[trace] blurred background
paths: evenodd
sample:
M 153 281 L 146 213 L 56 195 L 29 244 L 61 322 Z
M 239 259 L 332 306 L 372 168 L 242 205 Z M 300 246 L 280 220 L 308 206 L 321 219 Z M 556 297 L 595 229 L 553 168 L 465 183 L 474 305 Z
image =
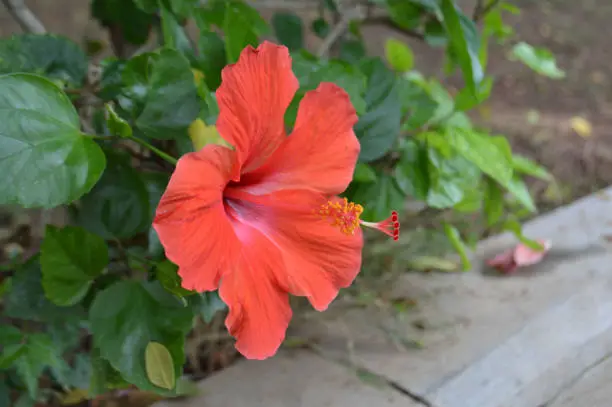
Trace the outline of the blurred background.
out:
M 514 152 L 530 158 L 544 167 L 554 176 L 554 183 L 528 178 L 527 183 L 541 214 L 612 184 L 612 80 L 612 48 L 609 44 L 612 34 L 612 2 L 605 0 L 513 0 L 512 4 L 520 8 L 520 15 L 506 15 L 503 22 L 514 30 L 513 43 L 521 41 L 546 48 L 555 55 L 557 66 L 566 73 L 563 79 L 555 80 L 536 74 L 526 66 L 510 57 L 508 44 L 491 43 L 487 73 L 495 78 L 495 87 L 489 99 L 467 113 L 476 125 L 507 137 Z M 91 17 L 89 2 L 81 0 L 25 0 L 28 6 L 44 25 L 49 33 L 64 35 L 88 49 L 96 48 L 95 58 L 99 60 L 112 54 L 112 34 Z M 384 57 L 386 40 L 396 38 L 409 44 L 414 53 L 415 70 L 440 78 L 452 96 L 461 90 L 463 81 L 460 74 L 445 76 L 445 49 L 433 47 L 381 20 L 362 26 L 362 33 L 369 55 Z M 66 224 L 67 216 L 63 210 L 24 210 L 12 207 L 0 207 L 0 261 L 37 249 L 47 223 Z M 404 230 L 411 230 L 410 249 L 392 256 L 405 260 L 417 252 L 439 255 L 450 249 L 448 243 L 437 244 L 441 231 L 430 230 L 438 218 L 451 219 L 461 225 L 461 231 L 475 242 L 492 232 L 481 228 L 470 230 L 473 217 L 461 214 L 433 213 L 407 205 L 417 213 L 408 220 Z M 215 336 L 214 345 L 201 346 L 223 330 L 222 319 L 216 318 L 213 323 L 193 330 L 189 352 L 192 372 L 198 379 L 228 365 L 237 357 L 230 342 Z M 290 11 L 301 17 L 308 28 L 319 15 L 318 1 L 261 1 L 249 1 L 268 21 L 279 11 Z M 369 293 L 368 277 L 372 275 L 374 291 L 378 289 L 380 270 L 397 267 L 388 257 L 388 247 L 374 247 L 366 259 L 367 272 L 355 298 Z M 0 38 L 23 32 L 14 19 L 0 4 Z M 306 29 L 304 40 L 306 49 L 318 49 L 324 40 Z M 477 0 L 458 1 L 463 10 L 473 10 Z M 411 307 L 410 300 L 393 304 L 400 307 Z M 196 26 L 190 23 L 187 30 L 195 34 Z

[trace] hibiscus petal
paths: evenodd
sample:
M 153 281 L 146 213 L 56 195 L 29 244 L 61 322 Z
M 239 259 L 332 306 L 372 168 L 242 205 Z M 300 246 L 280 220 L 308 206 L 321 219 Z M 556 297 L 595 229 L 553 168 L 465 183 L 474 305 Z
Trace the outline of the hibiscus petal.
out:
M 217 288 L 219 279 L 224 271 L 232 266 L 231 261 L 235 259 L 240 250 L 240 244 L 224 208 L 222 193 L 229 179 L 235 160 L 235 153 L 227 148 L 216 145 L 209 145 L 197 152 L 184 155 L 179 161 L 157 209 L 153 225 L 166 252 L 167 258 L 178 265 L 183 287 L 198 291 L 209 291 Z
M 345 190 L 351 180 L 360 150 L 360 145 L 352 129 L 358 118 L 347 94 L 343 89 L 332 83 L 321 83 L 316 90 L 307 92 L 300 105 L 294 131 L 270 158 L 266 164 L 253 173 L 245 175 L 242 181 L 251 193 L 260 194 L 281 189 L 309 189 L 331 195 L 339 194 Z
M 222 137 L 236 148 L 239 162 L 242 166 L 242 172 L 248 172 L 260 166 L 274 151 L 286 136 L 284 128 L 284 115 L 299 85 L 297 80 L 291 69 L 291 59 L 287 48 L 264 41 L 256 50 L 249 46 L 242 51 L 237 63 L 225 67 L 222 72 L 222 83 L 216 93 L 220 113 L 216 123 L 217 128 Z M 235 173 L 233 179 L 238 180 Z
M 539 263 L 547 254 L 551 247 L 551 243 L 549 240 L 539 239 L 536 241 L 542 246 L 542 250 L 536 250 L 524 244 L 519 244 L 516 248 L 514 254 L 514 259 L 518 267 L 525 266 L 533 265 Z
M 362 231 L 358 228 L 353 235 L 347 235 L 341 232 L 339 228 L 332 226 L 331 220 L 322 218 L 318 213 L 321 204 L 327 200 L 320 194 L 305 190 L 287 190 L 259 196 L 249 194 L 243 191 L 232 190 L 225 193 L 232 201 L 231 206 L 242 220 L 262 232 L 280 250 L 285 267 L 281 269 L 284 274 L 277 274 L 276 279 L 292 294 L 307 297 L 315 309 L 324 311 L 337 295 L 339 290 L 350 285 L 359 272 L 361 264 L 361 253 L 363 245 Z
M 503 252 L 488 260 L 487 260 L 486 264 L 492 267 L 503 273 L 509 274 L 517 270 L 518 268 L 533 265 L 539 263 L 546 255 L 550 249 L 551 243 L 549 240 L 539 239 L 536 241 L 542 246 L 543 250 L 535 250 L 522 243 L 517 244 L 516 246 Z
M 227 329 L 236 339 L 236 349 L 248 359 L 264 359 L 274 355 L 284 339 L 292 314 L 288 299 L 288 295 L 277 282 L 276 276 L 282 273 L 284 266 L 282 258 L 277 248 L 260 232 L 245 225 L 237 225 L 237 230 L 241 239 L 245 243 L 233 271 L 222 278 L 219 293 L 222 300 L 228 305 L 229 313 L 226 322 Z

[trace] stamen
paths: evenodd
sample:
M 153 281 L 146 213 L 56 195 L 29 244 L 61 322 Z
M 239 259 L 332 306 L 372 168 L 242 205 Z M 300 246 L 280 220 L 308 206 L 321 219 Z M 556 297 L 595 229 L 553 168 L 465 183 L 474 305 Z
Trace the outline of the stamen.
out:
M 353 235 L 358 228 L 362 226 L 376 229 L 391 237 L 396 241 L 399 239 L 400 225 L 397 212 L 393 210 L 390 217 L 380 222 L 367 222 L 360 219 L 364 209 L 362 205 L 349 202 L 346 197 L 339 201 L 329 201 L 321 206 L 318 214 L 324 218 L 328 218 L 332 220 L 332 226 L 337 226 L 344 233 L 348 235 Z
M 348 235 L 353 235 L 359 227 L 360 221 L 360 216 L 363 211 L 363 207 L 361 205 L 350 202 L 345 197 L 340 201 L 334 202 L 330 201 L 322 205 L 319 214 L 325 218 L 331 218 L 332 222 L 332 226 L 338 226 L 342 232 Z

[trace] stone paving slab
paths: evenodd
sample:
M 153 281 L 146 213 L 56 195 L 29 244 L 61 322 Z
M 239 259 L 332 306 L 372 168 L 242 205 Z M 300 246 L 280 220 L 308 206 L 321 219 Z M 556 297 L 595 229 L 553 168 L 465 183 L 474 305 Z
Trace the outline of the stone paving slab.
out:
M 612 407 L 612 392 L 600 389 L 594 393 L 593 404 L 572 401 L 585 389 L 604 384 L 603 376 L 612 378 L 612 367 L 597 375 L 588 373 L 612 352 L 612 188 L 528 222 L 524 230 L 529 237 L 552 239 L 552 249 L 543 262 L 508 278 L 486 274 L 483 261 L 517 243 L 512 235 L 504 234 L 482 241 L 472 257 L 474 270 L 466 273 L 446 274 L 406 273 L 395 286 L 395 296 L 412 299 L 418 305 L 400 318 L 384 309 L 343 309 L 339 300 L 329 310 L 292 327 L 292 334 L 316 339 L 318 355 L 310 351 L 284 352 L 265 362 L 241 362 L 200 383 L 206 394 L 181 406 L 239 407 L 244 406 L 364 407 L 391 406 L 472 407 Z M 374 388 L 357 379 L 354 370 L 346 369 L 338 361 L 355 365 L 383 378 L 390 387 Z M 407 347 L 411 340 L 423 344 L 421 349 Z
M 179 401 L 166 401 L 156 404 L 157 407 L 339 407 L 343 406 L 358 407 L 419 407 L 410 398 L 387 388 L 369 385 L 360 380 L 354 373 L 336 363 L 328 361 L 304 350 L 280 351 L 274 358 L 259 362 L 255 361 L 242 361 L 199 383 L 201 394 L 195 398 Z
M 557 396 L 547 407 L 610 407 L 612 403 L 612 359 L 608 357 L 600 361 L 582 376 L 572 385 Z
M 536 238 L 551 238 L 553 247 L 549 256 L 541 263 L 517 275 L 504 278 L 487 276 L 482 265 L 485 259 L 517 243 L 511 235 L 501 235 L 482 242 L 473 258 L 475 270 L 469 273 L 442 275 L 406 274 L 397 285 L 397 294 L 416 300 L 418 307 L 405 321 L 387 323 L 396 335 L 418 339 L 426 347 L 421 350 L 400 350 L 379 330 L 371 329 L 385 318 L 380 313 L 360 311 L 349 312 L 336 320 L 327 320 L 319 324 L 321 347 L 335 357 L 344 357 L 392 381 L 436 407 L 455 407 L 538 406 L 550 399 L 594 361 L 612 352 L 612 253 L 609 240 L 612 235 L 612 188 L 540 217 L 525 226 L 526 235 Z M 312 331 L 313 327 L 305 327 L 303 332 Z M 339 323 L 346 326 L 338 331 Z M 350 347 L 345 346 L 350 337 Z

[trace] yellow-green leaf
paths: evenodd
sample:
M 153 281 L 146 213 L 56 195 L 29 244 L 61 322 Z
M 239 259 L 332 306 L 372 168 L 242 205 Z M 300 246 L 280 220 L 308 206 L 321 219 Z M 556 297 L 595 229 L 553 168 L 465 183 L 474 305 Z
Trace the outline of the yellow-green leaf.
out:
M 192 122 L 188 129 L 188 133 L 194 147 L 194 151 L 198 151 L 208 144 L 217 144 L 232 148 L 221 136 L 214 125 L 207 125 L 203 120 L 198 118 Z
M 385 52 L 386 58 L 393 69 L 399 72 L 406 72 L 412 69 L 414 64 L 414 58 L 412 50 L 404 42 L 391 38 L 385 42 Z
M 156 342 L 149 342 L 145 351 L 145 366 L 148 379 L 155 385 L 165 389 L 172 390 L 175 386 L 176 380 L 172 356 L 168 350 L 163 344 Z
M 75 405 L 83 402 L 84 401 L 88 400 L 88 391 L 83 389 L 76 388 L 70 391 L 63 396 L 61 400 L 61 405 Z

